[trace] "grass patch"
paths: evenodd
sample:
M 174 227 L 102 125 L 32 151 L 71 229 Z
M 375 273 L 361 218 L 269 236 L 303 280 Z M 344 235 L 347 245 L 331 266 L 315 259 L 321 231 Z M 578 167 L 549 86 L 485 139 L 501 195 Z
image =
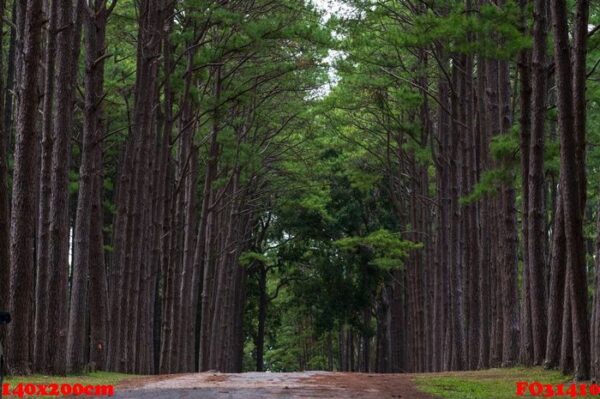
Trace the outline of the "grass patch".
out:
M 86 374 L 61 376 L 51 376 L 36 374 L 28 376 L 11 376 L 5 377 L 4 382 L 8 383 L 12 386 L 22 383 L 45 384 L 55 383 L 62 384 L 77 384 L 77 383 L 85 385 L 115 385 L 127 379 L 135 378 L 137 376 L 126 374 L 100 371 Z
M 530 383 L 537 381 L 543 384 L 559 384 L 571 381 L 571 377 L 563 375 L 560 371 L 546 370 L 542 368 L 509 368 L 507 369 L 494 369 L 479 371 L 436 373 L 419 375 L 415 379 L 418 388 L 422 391 L 444 399 L 510 399 L 519 398 L 516 394 L 516 381 L 524 381 Z
M 80 384 L 84 386 L 92 385 L 95 386 L 106 386 L 110 385 L 114 386 L 126 380 L 140 378 L 140 376 L 118 373 L 100 371 L 91 373 L 74 375 L 60 376 L 52 376 L 37 374 L 26 376 L 10 376 L 4 378 L 4 384 L 9 384 L 11 391 L 18 388 L 19 384 L 23 384 L 23 388 L 28 384 L 42 385 L 59 384 L 57 385 L 67 384 L 71 385 Z M 34 396 L 37 398 L 56 398 L 56 396 Z M 114 392 L 119 391 L 115 388 Z

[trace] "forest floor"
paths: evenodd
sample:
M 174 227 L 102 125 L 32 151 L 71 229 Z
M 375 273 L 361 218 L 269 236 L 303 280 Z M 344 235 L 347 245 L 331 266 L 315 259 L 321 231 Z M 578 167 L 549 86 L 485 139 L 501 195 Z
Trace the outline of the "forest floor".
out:
M 422 392 L 416 388 L 415 375 L 405 374 L 377 374 L 314 372 L 286 373 L 263 373 L 252 372 L 239 374 L 204 373 L 136 378 L 122 383 L 115 390 L 115 398 L 124 399 L 142 398 L 147 399 L 225 399 L 276 399 L 309 398 L 328 398 L 385 399 L 389 398 L 416 399 L 431 399 L 435 397 Z

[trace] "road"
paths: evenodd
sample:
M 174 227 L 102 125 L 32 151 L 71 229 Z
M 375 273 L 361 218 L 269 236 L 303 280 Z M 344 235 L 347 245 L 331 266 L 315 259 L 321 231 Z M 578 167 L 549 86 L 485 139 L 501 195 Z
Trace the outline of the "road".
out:
M 398 399 L 434 399 L 430 396 L 419 392 L 414 387 L 413 376 L 406 374 L 373 374 L 351 373 L 310 372 L 294 373 L 253 373 L 238 374 L 204 373 L 149 377 L 127 381 L 116 387 L 114 397 L 121 399 L 269 399 L 315 398 Z

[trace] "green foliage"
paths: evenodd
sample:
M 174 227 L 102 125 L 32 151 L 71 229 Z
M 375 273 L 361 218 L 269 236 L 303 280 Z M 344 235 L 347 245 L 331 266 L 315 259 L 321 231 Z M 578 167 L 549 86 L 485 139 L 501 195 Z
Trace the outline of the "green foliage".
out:
M 544 168 L 546 173 L 550 175 L 558 176 L 559 172 L 560 162 L 560 148 L 558 140 L 552 140 L 546 139 L 544 149 Z
M 77 193 L 79 189 L 79 178 L 78 173 L 70 169 L 69 174 L 69 192 L 72 196 L 73 195 Z
M 349 169 L 347 172 L 347 176 L 350 183 L 351 187 L 365 193 L 370 191 L 379 184 L 382 178 L 380 174 L 364 171 L 357 169 Z
M 493 137 L 490 144 L 490 152 L 493 157 L 498 160 L 500 165 L 496 168 L 483 171 L 479 180 L 473 187 L 470 193 L 460 198 L 461 205 L 467 205 L 478 201 L 487 196 L 497 194 L 498 190 L 504 185 L 514 185 L 516 172 L 520 164 L 518 160 L 519 144 L 516 128 L 511 130 L 511 134 L 501 134 Z
M 244 251 L 239 257 L 239 262 L 241 265 L 246 267 L 250 265 L 255 262 L 259 262 L 265 265 L 272 265 L 273 260 L 267 256 L 263 254 L 251 251 Z
M 516 163 L 517 156 L 515 156 L 519 150 L 519 138 L 517 129 L 512 129 L 510 134 L 502 134 L 494 136 L 491 140 L 490 147 L 490 152 L 495 159 L 506 162 Z
M 505 169 L 491 169 L 483 172 L 479 181 L 474 186 L 473 191 L 460 199 L 460 203 L 463 205 L 469 204 L 477 201 L 488 195 L 493 195 L 497 194 L 498 190 L 504 182 L 511 181 L 512 177 L 512 174 L 508 174 Z
M 419 163 L 423 165 L 430 165 L 432 162 L 432 154 L 431 149 L 413 140 L 408 140 L 403 146 L 403 150 L 410 154 L 414 155 L 415 162 Z
M 336 241 L 336 245 L 345 250 L 355 250 L 361 246 L 367 247 L 375 254 L 371 263 L 376 266 L 385 270 L 390 270 L 402 267 L 404 261 L 408 256 L 411 250 L 422 248 L 422 244 L 401 239 L 400 234 L 391 232 L 385 229 L 380 229 L 364 237 L 346 237 Z

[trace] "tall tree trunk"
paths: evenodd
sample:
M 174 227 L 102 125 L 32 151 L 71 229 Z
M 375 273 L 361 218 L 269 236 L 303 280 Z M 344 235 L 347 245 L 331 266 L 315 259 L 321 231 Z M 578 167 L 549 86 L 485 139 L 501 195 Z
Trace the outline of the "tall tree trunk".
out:
M 267 292 L 267 269 L 263 263 L 258 265 L 259 281 L 258 280 L 259 293 L 258 325 L 256 343 L 256 371 L 263 371 L 264 363 L 264 351 L 265 329 L 267 310 L 268 295 Z
M 579 197 L 579 203 L 581 218 L 585 216 L 587 185 L 585 164 L 586 144 L 586 91 L 587 69 L 586 70 L 589 14 L 590 0 L 577 0 L 573 31 L 573 85 L 574 129 L 577 144 L 576 157 L 576 165 L 578 169 Z M 597 380 L 600 376 L 600 370 L 595 362 L 592 366 L 592 378 Z M 592 349 L 591 358 L 595 359 L 599 350 L 597 341 Z M 585 273 L 586 268 L 585 253 L 582 253 L 582 269 Z M 579 288 L 585 292 L 580 294 L 583 298 L 587 297 L 587 285 Z M 586 357 L 579 360 L 576 353 L 574 357 L 577 363 L 590 360 Z M 581 328 L 585 326 L 584 322 L 579 328 L 574 328 L 574 335 Z M 581 349 L 585 348 L 586 339 L 584 337 Z M 580 244 L 580 249 L 583 250 L 583 240 Z M 574 349 L 577 348 L 577 342 L 574 342 Z M 597 331 L 593 330 L 592 334 L 596 335 Z M 586 277 L 584 273 L 580 278 Z M 599 291 L 595 291 L 597 296 Z
M 0 126 L 0 310 L 8 309 L 10 278 L 10 227 L 9 204 L 8 169 L 8 144 L 10 135 L 10 131 L 3 122 Z M 2 77 L 0 74 L 0 115 L 4 114 L 6 110 L 3 100 L 3 96 L 7 91 Z M 5 16 L 5 0 L 0 0 L 0 43 L 3 39 L 3 20 Z M 0 54 L 0 70 L 3 70 L 3 58 Z M 4 332 L 0 332 L 0 342 L 4 337 Z
M 489 199 L 487 215 L 490 230 L 489 240 L 491 244 L 490 253 L 490 282 L 489 286 L 490 300 L 490 366 L 497 367 L 501 365 L 503 352 L 502 347 L 503 342 L 502 338 L 503 324 L 502 300 L 503 296 L 502 286 L 504 278 L 501 268 L 502 250 L 500 238 L 501 231 L 499 227 L 503 225 L 497 218 L 502 214 L 499 210 L 501 193 L 498 189 L 498 197 L 493 197 Z M 501 127 L 499 85 L 499 62 L 489 58 L 486 62 L 485 80 L 486 84 L 486 125 L 488 133 L 488 142 L 501 132 Z M 496 167 L 491 157 L 488 161 L 488 167 Z
M 585 252 L 582 227 L 581 196 L 579 179 L 583 176 L 577 161 L 578 145 L 578 138 L 575 129 L 574 104 L 578 103 L 574 98 L 585 94 L 580 92 L 574 94 L 572 84 L 573 72 L 571 62 L 566 2 L 562 0 L 552 0 L 551 4 L 555 50 L 558 120 L 561 149 L 561 181 L 565 227 L 567 263 L 567 281 L 571 298 L 573 333 L 573 345 L 575 378 L 579 380 L 589 379 L 590 359 L 589 327 L 587 305 L 587 282 L 585 262 Z
M 532 104 L 532 127 L 530 143 L 529 182 L 529 204 L 528 211 L 529 229 L 528 233 L 529 237 L 539 237 L 528 241 L 529 271 L 529 289 L 531 296 L 531 308 L 533 340 L 534 364 L 539 365 L 543 364 L 546 353 L 547 325 L 546 320 L 547 316 L 545 286 L 546 277 L 545 272 L 545 206 L 544 157 L 544 143 L 547 89 L 546 84 L 547 71 L 546 65 L 547 30 L 546 15 L 547 17 L 546 0 L 534 0 L 534 21 L 533 30 L 534 42 L 532 54 L 532 89 L 533 93 Z
M 48 363 L 54 373 L 63 375 L 66 371 L 66 352 L 68 321 L 68 271 L 70 228 L 68 211 L 69 191 L 70 142 L 72 122 L 73 98 L 76 82 L 73 78 L 76 61 L 73 43 L 78 47 L 79 28 L 76 7 L 70 2 L 59 2 L 58 11 L 58 22 L 59 30 L 56 37 L 57 49 L 57 60 L 55 80 L 56 95 L 53 117 L 53 136 L 49 244 L 49 259 L 53 269 L 49 281 L 49 291 L 54 293 L 53 301 L 49 302 L 48 314 L 52 321 L 48 326 L 48 346 L 49 352 Z
M 482 201 L 480 209 L 481 226 L 480 239 L 482 244 L 479 265 L 479 280 L 480 308 L 479 306 L 481 328 L 480 331 L 480 349 L 478 363 L 478 368 L 488 368 L 490 360 L 490 318 L 491 314 L 490 309 L 490 280 L 491 246 L 489 245 L 491 238 L 491 218 L 490 220 L 491 205 L 489 201 Z M 488 125 L 486 87 L 486 62 L 481 56 L 478 61 L 477 74 L 478 78 L 477 83 L 478 117 L 479 130 L 478 133 L 478 148 L 480 155 L 479 175 L 482 168 L 488 164 Z
M 21 28 L 19 22 L 19 17 L 22 12 L 20 9 L 23 7 L 22 2 L 12 1 L 12 16 L 9 43 L 8 57 L 6 65 L 7 72 L 6 85 L 4 93 L 4 98 L 0 99 L 4 104 L 3 112 L 4 116 L 2 121 L 5 134 L 9 137 L 13 130 L 15 99 L 14 91 L 15 89 L 15 71 L 18 57 L 16 56 L 17 38 L 18 32 Z
M 502 338 L 503 342 L 502 365 L 507 366 L 515 364 L 517 360 L 519 340 L 519 327 L 517 275 L 518 263 L 517 255 L 518 245 L 515 198 L 514 179 L 504 183 L 501 189 L 502 201 L 503 232 L 504 236 L 503 248 L 502 285 L 503 327 Z M 499 61 L 500 124 L 503 134 L 510 134 L 512 123 L 510 104 L 510 74 L 508 61 Z M 510 161 L 506 158 L 505 162 Z
M 97 367 L 104 368 L 106 313 L 106 281 L 103 249 L 102 214 L 102 156 L 101 143 L 103 131 L 102 109 L 105 47 L 105 30 L 109 11 L 104 0 L 99 0 L 85 12 L 85 47 L 86 53 L 84 117 L 78 200 L 77 204 L 74 243 L 73 271 L 67 347 L 67 371 L 78 373 L 83 371 L 86 364 L 87 355 L 85 351 L 87 334 L 84 316 L 89 306 L 92 349 Z M 88 292 L 88 274 L 89 276 L 89 295 Z
M 550 260 L 550 279 L 548 305 L 548 326 L 553 326 L 547 330 L 546 354 L 544 364 L 544 368 L 555 368 L 559 366 L 561 355 L 561 342 L 563 339 L 562 331 L 565 296 L 566 266 L 566 248 L 564 224 L 564 215 L 561 188 L 559 187 L 557 195 L 554 216 L 552 243 L 552 250 Z
M 464 263 L 462 258 L 461 241 L 462 228 L 459 201 L 461 180 L 462 158 L 462 142 L 464 133 L 463 128 L 464 123 L 463 104 L 460 99 L 463 80 L 462 71 L 464 71 L 465 64 L 463 56 L 457 56 L 453 58 L 453 63 L 450 95 L 451 115 L 451 121 L 450 130 L 445 134 L 449 134 L 449 150 L 447 159 L 449 172 L 449 210 L 450 214 L 448 230 L 449 246 L 448 256 L 449 274 L 449 289 L 450 308 L 447 341 L 450 351 L 447 364 L 450 370 L 462 370 L 465 363 L 465 330 L 463 274 Z
M 531 131 L 531 99 L 532 95 L 531 76 L 531 53 L 530 49 L 523 49 L 519 58 L 520 98 L 520 140 L 521 162 L 522 204 L 522 253 L 523 261 L 521 307 L 521 333 L 520 362 L 528 366 L 533 364 L 533 342 L 531 320 L 531 310 L 529 258 L 529 220 L 528 216 L 529 202 L 529 151 Z M 528 0 L 520 0 L 522 16 L 522 30 L 524 34 L 528 33 Z
M 11 273 L 10 290 L 10 309 L 13 315 L 13 320 L 8 331 L 8 361 L 13 372 L 20 374 L 28 374 L 31 370 L 31 352 L 32 332 L 31 323 L 34 317 L 34 302 L 32 292 L 34 284 L 34 259 L 33 255 L 35 202 L 34 203 L 36 156 L 38 133 L 36 129 L 38 98 L 37 88 L 38 80 L 38 65 L 40 60 L 41 34 L 43 20 L 41 1 L 29 0 L 23 3 L 24 23 L 18 27 L 24 31 L 21 68 L 18 87 L 18 104 L 13 182 L 10 248 Z
M 110 345 L 116 344 L 117 348 L 111 350 L 111 365 L 115 370 L 131 372 L 140 372 L 153 369 L 152 362 L 140 361 L 151 356 L 151 346 L 149 330 L 153 324 L 153 306 L 146 295 L 154 286 L 151 279 L 147 245 L 151 241 L 150 228 L 152 222 L 150 200 L 155 192 L 147 172 L 152 166 L 154 134 L 157 132 L 154 114 L 155 108 L 160 47 L 162 35 L 161 2 L 157 0 L 145 0 L 139 3 L 139 20 L 136 80 L 135 84 L 132 134 L 128 142 L 125 156 L 127 160 L 121 173 L 116 229 L 115 234 L 123 243 L 116 255 L 118 263 L 114 266 L 122 270 L 118 301 L 113 297 L 113 310 L 120 303 L 121 309 L 116 309 L 121 316 L 118 325 L 118 330 L 111 334 Z
M 466 226 L 466 238 L 467 256 L 466 261 L 468 269 L 468 279 L 469 283 L 468 298 L 469 309 L 468 314 L 468 338 L 469 358 L 468 369 L 477 369 L 481 345 L 480 299 L 479 272 L 480 274 L 481 248 L 479 237 L 479 203 L 471 203 L 466 206 L 466 212 L 468 216 L 468 222 Z M 466 139 L 466 151 L 465 155 L 467 168 L 466 173 L 466 195 L 472 191 L 478 179 L 478 156 L 479 152 L 478 143 L 479 128 L 477 120 L 477 100 L 476 89 L 473 79 L 473 60 L 470 56 L 467 68 L 468 83 L 466 97 L 471 99 L 468 104 L 467 116 L 469 127 Z
M 562 322 L 562 340 L 560 348 L 560 361 L 559 366 L 564 375 L 569 375 L 573 373 L 574 366 L 573 347 L 573 335 L 571 295 L 570 292 L 570 286 L 568 283 L 568 271 L 567 269 L 565 279 L 565 284 L 563 288 L 564 294 L 564 300 Z
M 216 177 L 218 162 L 218 156 L 219 144 L 217 140 L 220 127 L 220 117 L 218 107 L 213 110 L 213 123 L 209 147 L 208 161 L 205 174 L 203 194 L 203 201 L 201 213 L 201 220 L 198 235 L 198 244 L 196 249 L 195 262 L 197 264 L 203 263 L 202 288 L 200 339 L 200 371 L 204 371 L 208 370 L 210 357 L 210 330 L 213 310 L 211 307 L 212 294 L 214 291 L 214 265 L 210 255 L 206 248 L 205 240 L 208 240 L 208 247 L 212 250 L 212 235 L 215 233 L 213 227 L 215 215 L 210 212 L 211 208 L 212 194 L 212 184 Z M 218 104 L 222 88 L 221 73 L 221 66 L 216 66 L 214 73 L 214 95 Z
M 48 1 L 47 6 L 47 17 L 49 21 L 46 36 L 45 63 L 45 75 L 43 109 L 41 159 L 41 166 L 39 182 L 40 190 L 38 211 L 37 234 L 36 240 L 37 246 L 36 257 L 36 304 L 35 327 L 34 356 L 34 368 L 39 371 L 45 371 L 49 370 L 47 362 L 48 351 L 47 342 L 49 291 L 48 293 L 48 281 L 50 268 L 49 259 L 49 237 L 50 217 L 49 212 L 51 196 L 52 154 L 53 140 L 52 133 L 53 109 L 55 74 L 55 59 L 58 18 L 57 9 L 58 1 Z
M 174 72 L 173 51 L 174 47 L 169 38 L 173 24 L 173 16 L 165 21 L 166 26 L 163 38 L 163 51 L 165 82 L 163 92 L 164 99 L 163 103 L 162 150 L 159 179 L 161 197 L 158 202 L 160 207 L 156 218 L 160 228 L 160 234 L 156 237 L 157 241 L 155 247 L 162 277 L 162 291 L 160 341 L 158 369 L 159 373 L 170 373 L 171 356 L 171 344 L 173 324 L 172 316 L 174 303 L 173 264 L 169 256 L 171 237 L 174 233 L 171 229 L 172 197 L 172 187 L 170 171 L 170 144 L 174 120 L 173 112 L 174 98 L 174 92 L 170 78 Z
M 598 379 L 600 375 L 600 297 L 600 212 L 597 212 L 596 219 L 597 231 L 599 232 L 596 239 L 595 256 L 595 292 L 593 306 L 593 310 L 591 332 L 592 349 L 591 358 L 591 372 L 592 378 Z
M 96 168 L 95 179 L 95 188 L 91 214 L 91 229 L 89 254 L 90 258 L 90 267 L 89 288 L 87 301 L 89 314 L 90 336 L 89 344 L 90 350 L 89 360 L 95 370 L 105 370 L 107 358 L 107 332 L 109 320 L 108 309 L 108 292 L 104 248 L 103 219 L 104 221 L 102 198 L 103 176 L 100 170 Z M 95 157 L 99 166 L 102 162 L 101 149 L 97 147 Z
M 193 296 L 192 291 L 195 287 L 194 282 L 194 262 L 197 243 L 196 228 L 196 201 L 198 169 L 198 150 L 193 141 L 196 125 L 192 108 L 193 106 L 190 94 L 192 83 L 193 73 L 192 69 L 194 52 L 190 51 L 188 55 L 188 59 L 185 76 L 185 84 L 180 121 L 179 164 L 179 197 L 181 201 L 181 233 L 180 245 L 182 246 L 180 272 L 175 288 L 180 294 L 174 310 L 174 334 L 172 346 L 173 353 L 177 355 L 175 370 L 180 372 L 185 371 L 192 371 L 195 360 L 190 356 L 193 352 L 194 322 L 195 318 L 193 302 L 189 300 Z
M 575 16 L 573 27 L 572 65 L 573 71 L 573 98 L 574 120 L 574 129 L 577 146 L 576 156 L 578 171 L 578 178 L 580 197 L 579 203 L 583 219 L 584 215 L 586 202 L 586 187 L 587 185 L 585 163 L 586 145 L 586 92 L 587 70 L 586 66 L 587 56 L 587 47 L 589 23 L 589 0 L 578 0 L 576 3 Z

